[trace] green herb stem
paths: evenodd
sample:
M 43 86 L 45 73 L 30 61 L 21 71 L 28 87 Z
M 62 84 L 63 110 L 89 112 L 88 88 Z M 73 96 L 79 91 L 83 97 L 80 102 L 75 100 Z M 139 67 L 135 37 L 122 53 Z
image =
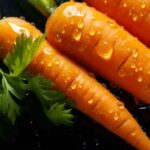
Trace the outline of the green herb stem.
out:
M 30 3 L 38 10 L 45 16 L 47 17 L 55 10 L 56 6 L 55 0 L 28 0 L 29 2 Z

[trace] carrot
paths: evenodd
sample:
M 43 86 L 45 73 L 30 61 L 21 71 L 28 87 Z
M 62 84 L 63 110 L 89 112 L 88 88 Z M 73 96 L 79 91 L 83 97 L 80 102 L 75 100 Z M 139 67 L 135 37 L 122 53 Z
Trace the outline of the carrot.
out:
M 91 6 L 95 7 L 98 10 L 102 12 L 107 14 L 110 17 L 116 20 L 119 24 L 124 26 L 129 32 L 136 36 L 144 43 L 148 46 L 150 47 L 150 35 L 149 37 L 150 29 L 150 19 L 149 15 L 150 9 L 150 0 L 145 0 L 147 1 L 141 0 L 115 0 L 117 1 L 109 0 L 83 0 L 88 4 Z
M 67 2 L 59 7 L 47 21 L 46 30 L 48 41 L 63 53 L 70 56 L 86 66 L 89 69 L 110 81 L 118 85 L 138 98 L 149 104 L 150 104 L 150 50 L 143 44 L 134 37 L 127 32 L 114 21 L 103 14 L 90 7 L 83 3 Z
M 150 141 L 149 139 L 132 116 L 124 106 L 124 104 L 118 100 L 106 89 L 93 78 L 89 76 L 87 72 L 61 54 L 51 46 L 45 41 L 44 41 L 41 46 L 38 54 L 34 58 L 32 62 L 27 69 L 34 74 L 38 74 L 39 73 L 43 75 L 48 79 L 52 80 L 56 84 L 56 88 L 62 91 L 70 98 L 74 100 L 77 108 L 82 112 L 88 115 L 95 120 L 114 133 L 124 139 L 138 149 L 143 150 L 150 150 Z M 1 47 L 0 52 L 0 57 L 4 58 L 5 56 L 10 50 L 17 36 L 23 32 L 34 37 L 40 36 L 41 35 L 40 31 L 30 24 L 23 20 L 16 18 L 8 18 L 0 21 L 0 43 Z

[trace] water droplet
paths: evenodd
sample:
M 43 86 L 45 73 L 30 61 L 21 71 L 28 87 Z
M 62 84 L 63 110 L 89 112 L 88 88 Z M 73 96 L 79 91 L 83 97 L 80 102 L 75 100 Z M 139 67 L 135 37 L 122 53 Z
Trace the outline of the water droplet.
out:
M 141 12 L 140 15 L 142 18 L 144 16 L 143 12 Z
M 93 72 L 89 72 L 88 75 L 94 78 L 95 78 L 95 74 Z
M 79 21 L 77 25 L 79 29 L 82 29 L 84 25 L 83 22 L 84 21 Z
M 52 63 L 50 63 L 46 66 L 51 67 L 52 65 Z
M 148 74 L 150 74 L 150 71 L 148 71 Z
M 55 64 L 58 65 L 60 64 L 60 60 L 58 58 L 55 60 Z
M 123 3 L 123 7 L 126 8 L 127 7 L 127 3 Z
M 132 136 L 136 136 L 136 132 L 132 132 L 131 135 Z
M 51 50 L 48 48 L 47 47 L 44 51 L 45 54 L 50 54 L 48 55 L 52 54 Z
M 62 40 L 59 34 L 56 34 L 56 41 L 60 43 L 61 41 L 62 43 Z
M 90 36 L 94 36 L 96 32 L 95 30 L 90 30 L 89 33 Z
M 109 2 L 106 0 L 104 0 L 104 4 L 107 4 Z
M 100 29 L 97 33 L 99 36 L 101 33 Z
M 133 15 L 133 19 L 132 17 L 133 21 L 137 21 L 138 17 L 137 15 Z
M 71 90 L 75 90 L 77 86 L 77 84 L 75 83 L 73 83 L 70 88 Z
M 42 65 L 45 63 L 42 61 L 39 63 Z
M 70 82 L 68 81 L 72 78 L 68 77 L 65 79 L 65 83 Z
M 126 76 L 126 73 L 124 69 L 120 69 L 118 73 L 119 77 L 121 77 L 121 78 Z
M 137 79 L 138 82 L 142 82 L 143 79 L 142 76 L 138 76 Z
M 130 52 L 131 48 L 127 48 L 127 51 Z
M 147 6 L 144 4 L 145 3 L 141 4 L 141 8 L 143 8 L 143 9 Z
M 140 66 L 139 71 L 142 71 L 144 69 L 141 67 Z
M 133 54 L 133 57 L 136 58 L 138 57 L 138 52 L 136 50 Z
M 118 102 L 117 105 L 119 109 L 124 109 L 124 103 L 120 102 Z
M 113 110 L 111 110 L 110 109 L 109 114 L 112 114 L 113 112 Z
M 75 32 L 73 34 L 73 39 L 76 41 L 80 41 L 81 37 L 81 32 L 77 30 L 75 30 Z
M 105 83 L 101 83 L 101 84 L 104 88 L 108 88 L 107 87 Z
M 103 41 L 99 44 L 102 44 L 102 49 L 98 49 L 97 52 L 98 56 L 99 56 L 104 59 L 107 60 L 109 60 L 111 57 L 113 53 L 113 49 L 111 45 L 106 41 Z
M 119 118 L 117 111 L 116 114 L 115 112 L 113 118 L 116 122 Z
M 138 72 L 138 68 L 135 68 L 135 72 Z
M 134 64 L 132 64 L 131 63 L 130 68 L 135 69 L 136 67 L 136 65 Z
M 65 29 L 63 29 L 61 33 L 64 34 L 66 33 Z
M 28 38 L 30 35 L 30 33 L 28 29 L 22 27 L 17 25 L 14 23 L 9 22 L 8 25 L 9 23 L 9 25 L 15 33 L 21 34 L 24 33 Z
M 107 24 L 111 27 L 116 27 L 116 24 L 114 22 L 110 21 L 108 21 Z
M 93 103 L 93 99 L 90 99 L 88 102 L 88 104 L 92 104 Z
M 131 16 L 132 16 L 132 11 L 130 9 L 128 15 Z
M 74 25 L 74 21 L 72 19 L 71 21 L 71 25 Z

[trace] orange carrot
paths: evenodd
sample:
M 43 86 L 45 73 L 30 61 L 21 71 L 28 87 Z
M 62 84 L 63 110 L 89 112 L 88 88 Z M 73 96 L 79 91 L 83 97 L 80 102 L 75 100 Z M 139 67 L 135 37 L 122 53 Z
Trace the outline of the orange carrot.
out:
M 76 64 L 69 60 L 58 52 L 45 41 L 44 41 L 41 46 L 38 54 L 34 58 L 32 62 L 27 69 L 31 72 L 35 74 L 41 73 L 48 79 L 52 80 L 56 84 L 56 88 L 60 89 L 62 91 L 70 98 L 74 100 L 77 108 L 78 109 L 92 118 L 117 135 L 124 139 L 135 147 L 140 150 L 150 150 L 150 141 L 146 135 L 132 116 L 124 106 L 124 104 L 118 100 L 106 89 L 94 79 L 90 76 L 88 74 L 85 70 L 81 68 Z M 0 55 L 3 59 L 7 53 L 11 48 L 17 36 L 23 32 L 28 35 L 35 37 L 41 35 L 40 31 L 30 24 L 23 20 L 16 18 L 8 18 L 0 21 L 0 43 L 1 47 L 0 51 Z
M 90 7 L 83 3 L 67 2 L 59 7 L 47 21 L 46 30 L 48 41 L 62 52 L 74 58 L 91 70 L 123 88 L 127 91 L 131 93 L 136 97 L 150 104 L 150 50 L 143 44 L 134 37 L 127 32 L 114 21 L 103 14 Z
M 83 0 L 89 4 L 89 5 L 94 7 L 100 11 L 107 14 L 110 17 L 116 20 L 119 24 L 124 26 L 127 30 L 137 37 L 148 46 L 150 47 L 150 34 L 149 36 L 150 30 L 150 0 L 114 0 Z

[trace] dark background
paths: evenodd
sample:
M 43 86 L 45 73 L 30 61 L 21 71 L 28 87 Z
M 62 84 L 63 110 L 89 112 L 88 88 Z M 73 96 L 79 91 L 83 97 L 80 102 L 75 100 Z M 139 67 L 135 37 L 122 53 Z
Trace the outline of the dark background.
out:
M 9 126 L 5 126 L 5 130 L 7 130 L 8 139 L 0 139 L 0 150 L 9 150 L 13 149 L 17 150 L 21 149 L 22 150 L 30 150 L 28 149 L 37 150 L 57 150 L 61 149 L 70 150 L 109 150 L 107 149 L 116 150 L 135 150 L 125 142 L 102 127 L 102 126 L 95 123 L 86 116 L 82 114 L 75 110 L 72 110 L 76 117 L 73 126 L 69 127 L 60 126 L 58 127 L 54 126 L 50 123 L 44 118 L 43 114 L 39 113 L 38 110 L 33 110 L 38 115 L 34 115 L 33 112 L 27 109 L 25 114 L 20 116 L 17 121 L 14 127 Z M 0 16 L 3 17 L 11 16 L 24 17 L 28 21 L 33 23 L 44 32 L 44 28 L 46 19 L 31 6 L 27 2 L 26 0 L 0 0 Z M 98 78 L 99 81 L 104 82 L 111 91 L 112 92 L 125 103 L 126 106 L 133 115 L 139 122 L 139 123 L 150 137 L 150 107 L 143 104 L 139 105 L 135 104 L 134 99 L 132 96 L 115 86 L 113 86 L 108 82 L 102 79 Z M 27 108 L 35 105 L 34 100 L 29 104 L 23 103 Z M 32 99 L 32 94 L 26 98 L 28 99 Z M 3 133 L 2 129 L 0 129 L 0 132 Z M 36 104 L 40 108 L 41 107 Z M 1 122 L 0 127 L 1 128 Z

